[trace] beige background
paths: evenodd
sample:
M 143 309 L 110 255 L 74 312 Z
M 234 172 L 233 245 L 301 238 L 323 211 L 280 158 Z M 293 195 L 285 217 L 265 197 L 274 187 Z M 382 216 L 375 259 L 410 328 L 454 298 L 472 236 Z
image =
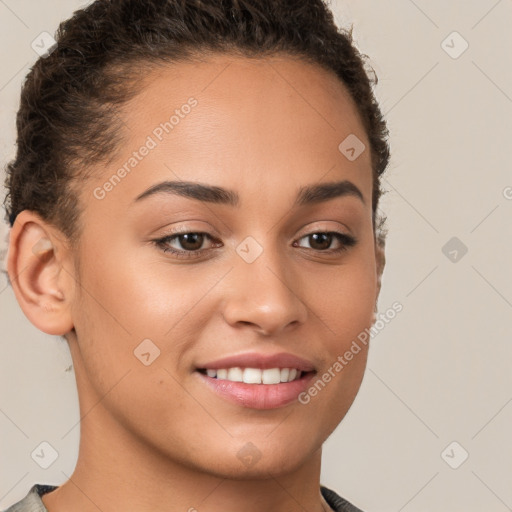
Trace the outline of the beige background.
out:
M 333 3 L 337 21 L 344 26 L 354 23 L 354 35 L 360 49 L 369 55 L 380 80 L 377 93 L 391 130 L 393 157 L 386 177 L 382 208 L 388 216 L 387 264 L 379 306 L 382 313 L 398 300 L 404 310 L 373 339 L 368 368 L 359 396 L 343 422 L 326 444 L 322 482 L 367 511 L 512 511 L 512 373 L 509 368 L 512 358 L 510 317 L 512 310 L 512 175 L 510 162 L 512 131 L 512 1 L 341 0 Z M 0 281 L 1 356 L 0 361 L 0 510 L 22 498 L 33 483 L 61 483 L 72 473 L 76 459 L 79 434 L 77 397 L 66 343 L 38 331 L 24 317 L 2 275 Z M 21 81 L 36 57 L 30 43 L 43 31 L 53 33 L 59 22 L 84 3 L 78 0 L 0 0 L 0 160 L 3 164 L 13 155 L 14 123 Z M 44 440 L 57 449 L 59 458 L 46 470 L 39 468 L 29 454 Z M 452 247 L 441 250 L 452 237 L 460 239 L 456 262 Z M 470 47 L 457 58 L 451 58 L 464 48 L 464 40 Z M 466 452 L 470 455 L 456 470 L 449 466 L 459 465 Z M 469 250 L 461 257 L 460 244 Z

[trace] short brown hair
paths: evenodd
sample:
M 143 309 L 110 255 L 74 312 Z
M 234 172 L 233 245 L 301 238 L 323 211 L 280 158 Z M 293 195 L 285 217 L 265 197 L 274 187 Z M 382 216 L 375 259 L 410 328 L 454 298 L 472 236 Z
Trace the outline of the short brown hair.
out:
M 5 199 L 6 217 L 12 226 L 18 214 L 25 209 L 36 211 L 45 220 L 56 226 L 72 241 L 78 240 L 80 232 L 80 209 L 77 193 L 80 182 L 92 165 L 112 158 L 121 141 L 118 108 L 138 92 L 140 67 L 187 60 L 203 52 L 238 53 L 252 58 L 280 53 L 292 55 L 320 65 L 334 72 L 345 85 L 357 107 L 370 143 L 373 177 L 372 205 L 374 229 L 377 205 L 381 194 L 380 178 L 389 161 L 388 130 L 372 90 L 377 81 L 375 73 L 371 79 L 365 68 L 365 57 L 354 46 L 351 32 L 337 29 L 331 12 L 323 0 L 98 0 L 60 24 L 56 36 L 57 46 L 48 56 L 39 58 L 27 76 L 22 89 L 20 106 L 17 116 L 17 154 L 7 166 L 6 188 L 8 192 Z M 380 242 L 384 240 L 383 225 L 386 218 L 381 218 L 378 228 Z

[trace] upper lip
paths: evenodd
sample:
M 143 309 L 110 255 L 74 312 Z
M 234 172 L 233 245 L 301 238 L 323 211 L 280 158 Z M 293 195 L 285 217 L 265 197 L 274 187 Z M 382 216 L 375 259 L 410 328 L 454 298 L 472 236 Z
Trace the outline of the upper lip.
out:
M 236 367 L 247 368 L 258 368 L 262 369 L 279 368 L 293 368 L 305 372 L 316 370 L 311 362 L 289 353 L 266 354 L 254 352 L 229 356 L 206 363 L 197 367 L 200 369 L 224 369 Z

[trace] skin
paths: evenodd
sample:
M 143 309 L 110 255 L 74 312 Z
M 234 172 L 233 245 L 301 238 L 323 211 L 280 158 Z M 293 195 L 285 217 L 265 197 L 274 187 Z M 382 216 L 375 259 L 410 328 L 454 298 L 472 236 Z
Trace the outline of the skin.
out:
M 348 349 L 359 333 L 372 325 L 384 262 L 383 250 L 376 245 L 372 224 L 370 151 L 366 150 L 351 163 L 337 147 L 352 132 L 370 148 L 361 120 L 345 88 L 333 74 L 314 65 L 284 56 L 253 60 L 219 54 L 195 63 L 189 62 L 160 68 L 121 113 L 126 132 L 118 156 L 81 188 L 84 227 L 79 246 L 72 249 L 60 231 L 29 210 L 21 211 L 11 231 L 8 270 L 18 302 L 31 322 L 44 333 L 67 336 L 74 365 L 79 396 L 81 437 L 77 465 L 70 479 L 42 499 L 49 512 L 80 511 L 189 511 L 303 511 L 330 510 L 319 490 L 322 444 L 346 415 L 361 385 L 367 358 L 366 347 L 306 405 L 295 402 L 273 410 L 253 410 L 224 400 L 205 386 L 194 371 L 199 364 L 232 354 L 289 352 L 312 362 L 320 376 Z M 144 142 L 150 133 L 193 95 L 199 103 L 102 201 L 92 195 Z M 155 195 L 134 203 L 136 196 L 162 180 L 186 180 L 232 189 L 240 195 L 240 206 L 219 205 L 170 194 Z M 169 229 L 208 233 L 221 244 L 196 258 L 178 259 L 150 242 L 169 234 Z M 298 208 L 293 206 L 298 187 L 348 179 L 362 191 L 364 201 L 349 195 Z M 329 255 L 307 235 L 328 231 L 352 234 L 358 242 L 345 251 Z M 146 367 L 134 354 L 136 347 L 147 337 L 160 349 L 160 356 Z M 260 256 L 249 265 L 235 249 L 249 235 L 264 248 Z M 254 464 L 244 465 L 236 453 L 250 442 L 261 456 Z M 36 256 L 32 249 L 41 239 L 52 245 Z M 185 251 L 189 246 L 175 239 L 171 246 Z M 205 237 L 201 250 L 216 245 Z M 340 247 L 334 237 L 329 248 Z

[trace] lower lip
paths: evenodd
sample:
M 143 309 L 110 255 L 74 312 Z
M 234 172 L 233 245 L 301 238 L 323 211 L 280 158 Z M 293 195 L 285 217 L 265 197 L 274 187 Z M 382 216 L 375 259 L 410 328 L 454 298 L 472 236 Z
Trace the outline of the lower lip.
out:
M 303 375 L 300 379 L 285 383 L 273 384 L 249 384 L 210 377 L 198 371 L 195 371 L 206 385 L 221 397 L 244 407 L 256 409 L 273 409 L 285 406 L 295 401 L 300 393 L 307 389 L 315 372 L 309 372 Z

